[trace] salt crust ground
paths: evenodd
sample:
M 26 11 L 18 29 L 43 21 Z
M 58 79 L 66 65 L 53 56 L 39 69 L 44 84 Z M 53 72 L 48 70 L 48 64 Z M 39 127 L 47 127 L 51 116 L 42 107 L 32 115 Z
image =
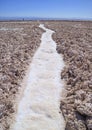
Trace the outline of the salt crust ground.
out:
M 54 32 L 51 30 L 45 28 L 42 24 L 39 26 L 47 32 L 43 33 L 41 40 L 42 41 L 40 46 L 33 58 L 33 60 L 29 68 L 29 73 L 27 74 L 28 78 L 25 83 L 26 85 L 25 87 L 23 96 L 19 102 L 18 109 L 15 121 L 11 129 L 14 130 L 64 130 L 65 128 L 65 122 L 61 112 L 60 114 L 60 104 L 61 94 L 64 85 L 60 78 L 60 73 L 64 66 L 63 58 L 57 53 L 56 48 L 56 44 L 52 39 L 52 37 L 51 37 Z

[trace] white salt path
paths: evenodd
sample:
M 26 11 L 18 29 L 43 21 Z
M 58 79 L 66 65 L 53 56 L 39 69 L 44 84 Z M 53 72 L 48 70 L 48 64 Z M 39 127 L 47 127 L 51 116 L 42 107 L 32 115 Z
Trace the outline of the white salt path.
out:
M 27 74 L 28 78 L 26 81 L 26 84 L 23 96 L 18 106 L 18 111 L 16 115 L 16 119 L 14 124 L 12 130 L 65 130 L 65 124 L 64 119 L 61 113 L 60 112 L 60 104 L 61 94 L 64 84 L 63 86 L 63 81 L 61 81 L 60 74 L 64 66 L 63 58 L 57 53 L 56 48 L 56 44 L 52 39 L 52 37 L 51 37 L 54 32 L 51 30 L 45 28 L 42 24 L 39 26 L 47 32 L 43 33 L 41 40 L 41 44 L 39 48 L 35 54 L 32 62 L 30 65 L 29 74 Z

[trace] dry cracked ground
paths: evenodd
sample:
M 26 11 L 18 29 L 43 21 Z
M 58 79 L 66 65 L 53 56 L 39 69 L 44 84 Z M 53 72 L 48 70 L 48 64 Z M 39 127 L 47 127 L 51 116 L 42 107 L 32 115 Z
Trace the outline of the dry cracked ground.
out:
M 57 45 L 57 52 L 63 54 L 64 60 L 66 64 L 66 66 L 61 74 L 61 78 L 64 79 L 66 84 L 65 87 L 66 88 L 65 93 L 66 93 L 63 100 L 61 102 L 61 109 L 65 118 L 66 122 L 66 130 L 92 130 L 92 22 L 83 22 L 85 21 L 79 22 L 72 22 L 57 21 L 53 21 L 49 22 L 45 22 L 46 26 L 49 28 L 54 30 L 55 32 L 53 36 L 53 39 L 56 41 Z
M 40 25 L 36 22 L 0 22 L 0 130 L 8 130 L 11 123 L 13 114 L 14 114 L 15 110 L 14 102 L 19 89 L 21 88 L 21 82 L 25 74 L 27 67 L 31 61 L 34 53 L 40 44 L 40 39 L 43 32 L 43 30 L 41 30 L 38 26 Z
M 65 80 L 65 94 L 64 98 L 61 102 L 61 107 L 60 107 L 63 113 L 64 117 L 66 121 L 66 130 L 92 130 L 92 22 L 87 22 L 81 21 L 83 22 L 63 21 L 41 21 L 40 23 L 44 23 L 46 27 L 51 29 L 55 31 L 53 35 L 53 39 L 57 42 L 57 49 L 58 53 L 63 54 L 63 57 L 66 64 L 66 66 L 61 74 L 61 78 Z M 0 130 L 8 130 L 14 113 L 15 113 L 15 103 L 16 95 L 18 95 L 19 88 L 20 90 L 21 88 L 21 83 L 24 76 L 27 68 L 32 59 L 33 55 L 40 44 L 40 39 L 43 32 L 39 27 L 38 28 L 39 24 L 38 22 L 34 21 L 35 22 L 0 22 Z

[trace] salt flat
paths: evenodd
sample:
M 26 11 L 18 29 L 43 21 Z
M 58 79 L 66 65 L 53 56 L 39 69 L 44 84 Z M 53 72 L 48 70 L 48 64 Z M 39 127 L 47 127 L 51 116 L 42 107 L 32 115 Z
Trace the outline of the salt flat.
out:
M 36 52 L 30 65 L 29 70 L 26 76 L 27 77 L 28 77 L 24 84 L 25 84 L 24 91 L 24 92 L 21 99 L 18 104 L 18 110 L 16 116 L 15 121 L 11 129 L 14 130 L 64 130 L 65 128 L 65 122 L 61 112 L 60 111 L 60 105 L 61 93 L 64 86 L 63 81 L 61 81 L 60 74 L 64 66 L 63 58 L 57 53 L 56 48 L 56 44 L 52 39 L 52 34 L 54 33 L 53 31 L 46 28 L 42 24 L 39 26 L 47 32 L 43 33 L 41 40 L 41 44 L 37 51 Z

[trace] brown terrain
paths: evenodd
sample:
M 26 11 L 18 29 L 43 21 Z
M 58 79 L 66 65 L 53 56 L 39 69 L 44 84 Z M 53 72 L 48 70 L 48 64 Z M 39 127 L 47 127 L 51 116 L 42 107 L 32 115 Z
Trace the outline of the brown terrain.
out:
M 0 130 L 8 130 L 14 113 L 15 112 L 14 105 L 15 104 L 14 102 L 18 93 L 18 91 L 21 87 L 21 82 L 25 74 L 27 67 L 31 61 L 32 58 L 34 53 L 39 46 L 40 44 L 40 39 L 43 31 L 37 26 L 40 25 L 36 22 L 0 22 Z
M 70 21 L 72 22 L 66 21 L 43 21 L 40 23 L 44 23 L 46 27 L 51 29 L 55 31 L 53 35 L 53 39 L 57 42 L 57 49 L 58 53 L 63 54 L 64 60 L 66 64 L 66 66 L 61 74 L 61 78 L 65 80 L 66 85 L 65 86 L 66 90 L 65 91 L 65 96 L 63 100 L 61 101 L 61 105 L 60 107 L 63 113 L 64 117 L 66 121 L 66 130 L 92 130 L 92 22 L 76 22 Z M 0 22 L 0 130 L 8 130 L 14 113 L 15 113 L 15 108 L 14 104 L 18 91 L 21 87 L 21 82 L 25 75 L 28 66 L 32 59 L 33 55 L 40 44 L 40 39 L 43 32 L 44 31 L 39 28 L 39 23 L 37 22 Z
M 64 117 L 66 121 L 66 130 L 92 130 L 92 22 L 80 22 L 58 21 L 54 21 L 50 22 L 45 22 L 45 25 L 49 28 L 54 30 L 55 32 L 53 36 L 53 39 L 56 41 L 57 45 L 57 49 L 58 53 L 63 54 L 64 60 L 66 64 L 66 66 L 61 74 L 61 78 L 65 80 L 66 84 L 65 86 L 66 90 L 65 92 L 66 94 L 64 98 L 61 102 L 61 106 L 60 107 L 63 113 Z

